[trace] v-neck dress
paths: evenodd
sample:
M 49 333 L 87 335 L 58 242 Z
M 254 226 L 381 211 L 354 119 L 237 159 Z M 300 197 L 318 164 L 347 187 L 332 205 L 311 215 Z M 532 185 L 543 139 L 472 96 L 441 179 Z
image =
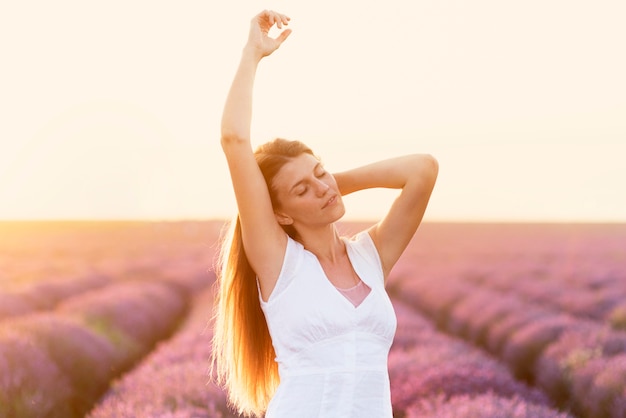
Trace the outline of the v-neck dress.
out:
M 330 282 L 316 256 L 289 237 L 281 273 L 267 303 L 259 296 L 276 354 L 280 378 L 280 384 L 268 407 L 265 418 L 336 418 L 392 418 L 389 377 L 387 367 L 388 355 L 396 329 L 396 317 L 390 300 L 385 290 L 383 272 L 378 252 L 368 232 L 364 231 L 349 239 L 344 239 L 348 256 L 358 276 L 371 290 L 365 299 L 356 307 Z

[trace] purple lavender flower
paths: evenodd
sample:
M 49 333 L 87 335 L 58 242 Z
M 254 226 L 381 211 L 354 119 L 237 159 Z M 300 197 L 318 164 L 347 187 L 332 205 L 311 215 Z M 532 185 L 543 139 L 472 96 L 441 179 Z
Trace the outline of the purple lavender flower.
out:
M 595 357 L 582 361 L 578 367 L 574 367 L 569 370 L 568 376 L 569 384 L 571 388 L 571 398 L 569 405 L 573 413 L 583 416 L 588 416 L 590 410 L 594 406 L 587 399 L 594 385 L 594 381 L 599 374 L 606 370 L 608 366 L 607 359 L 603 357 Z
M 69 406 L 72 395 L 72 388 L 68 379 L 44 350 L 35 343 L 29 336 L 14 330 L 0 328 L 0 416 L 7 417 L 34 418 L 52 416 L 72 417 L 72 411 Z
M 503 320 L 509 315 L 524 309 L 521 302 L 516 298 L 507 294 L 497 295 L 493 295 L 488 299 L 480 309 L 473 313 L 469 314 L 468 327 L 468 339 L 472 342 L 485 347 L 487 346 L 487 338 L 488 332 L 494 328 L 496 324 Z
M 71 416 L 83 416 L 107 388 L 110 380 L 122 371 L 122 365 L 123 355 L 115 350 L 111 342 L 87 329 L 76 321 L 61 316 L 48 313 L 44 313 L 20 317 L 2 325 L 8 329 L 16 330 L 35 345 L 46 351 L 48 356 L 56 365 L 71 385 L 71 395 L 65 405 L 72 411 Z
M 608 316 L 608 320 L 610 324 L 614 329 L 626 331 L 626 302 L 613 308 L 613 309 Z
M 589 289 L 572 289 L 566 292 L 556 295 L 554 299 L 550 300 L 550 304 L 556 308 L 579 317 L 600 320 L 604 320 L 609 314 L 615 305 L 615 300 L 614 295 L 608 293 L 595 290 L 588 290 Z
M 579 400 L 582 405 L 582 409 L 590 416 L 596 417 L 605 416 L 615 418 L 620 418 L 624 416 L 612 416 L 611 411 L 617 403 L 623 401 L 623 395 L 626 388 L 626 354 L 607 358 L 603 369 L 598 371 L 597 375 L 595 376 L 587 394 Z
M 502 355 L 502 359 L 507 363 L 517 377 L 522 379 L 529 380 L 534 379 L 534 365 L 537 358 L 546 346 L 557 339 L 559 335 L 568 329 L 574 329 L 580 322 L 567 315 L 557 315 L 527 324 L 512 334 L 511 338 L 506 343 Z
M 173 286 L 157 282 L 124 282 L 83 294 L 65 301 L 58 306 L 57 311 L 61 313 L 74 315 L 83 319 L 93 328 L 106 333 L 114 340 L 120 340 L 131 350 L 134 342 L 145 349 L 150 348 L 156 341 L 167 336 L 177 324 L 177 320 L 184 314 L 186 307 L 186 301 L 184 295 Z M 133 341 L 126 342 L 124 337 Z
M 433 319 L 437 326 L 442 327 L 447 323 L 450 311 L 455 305 L 471 292 L 466 284 L 460 282 L 448 281 L 444 283 L 427 280 L 407 280 L 406 283 L 402 283 L 398 292 L 394 294 L 395 297 L 415 307 Z
M 434 332 L 434 325 L 429 321 L 420 315 L 411 307 L 397 300 L 393 300 L 394 309 L 396 313 L 397 321 L 397 329 L 393 344 L 392 349 L 409 349 L 416 345 L 427 344 L 431 339 Z
M 624 389 L 620 396 L 618 396 L 614 399 L 613 404 L 610 411 L 610 416 L 615 418 L 622 417 L 626 416 L 626 389 Z
M 539 393 L 514 380 L 506 367 L 469 346 L 449 337 L 433 338 L 435 342 L 426 346 L 418 346 L 408 351 L 397 350 L 390 353 L 389 366 L 394 409 L 403 410 L 416 399 L 428 397 L 438 394 L 444 394 L 448 397 L 469 393 L 483 393 L 491 390 L 506 396 L 518 395 L 539 403 L 547 403 L 547 398 Z
M 212 382 L 208 372 L 208 360 L 210 356 L 210 330 L 206 328 L 206 319 L 210 314 L 212 306 L 209 290 L 197 299 L 189 318 L 177 334 L 170 340 L 161 344 L 134 369 L 114 384 L 111 389 L 97 406 L 90 413 L 90 418 L 103 418 L 123 416 L 206 417 L 237 417 L 228 407 L 225 393 Z
M 545 405 L 536 404 L 519 397 L 504 397 L 491 393 L 486 393 L 477 395 L 462 395 L 448 399 L 442 396 L 419 400 L 412 406 L 407 409 L 406 418 L 572 418 L 568 414 L 551 408 Z
M 0 321 L 6 318 L 25 314 L 34 310 L 35 308 L 30 304 L 26 298 L 19 294 L 11 293 L 0 293 Z
M 469 323 L 474 314 L 478 312 L 484 307 L 488 305 L 494 297 L 492 294 L 481 289 L 476 289 L 476 291 L 470 293 L 456 304 L 450 311 L 449 317 L 445 329 L 449 332 L 460 337 L 466 338 L 469 337 Z
M 570 376 L 575 369 L 583 367 L 588 361 L 596 358 L 613 356 L 626 353 L 626 333 L 613 331 L 607 327 L 592 323 L 580 326 L 565 332 L 553 343 L 549 345 L 536 362 L 535 373 L 537 385 L 547 392 L 557 403 L 562 404 L 569 402 L 572 390 Z
M 510 313 L 492 326 L 487 332 L 486 340 L 487 348 L 491 353 L 498 355 L 502 353 L 503 348 L 511 336 L 520 328 L 527 324 L 552 316 L 552 314 L 545 310 L 534 307 L 525 307 L 522 305 L 519 310 Z

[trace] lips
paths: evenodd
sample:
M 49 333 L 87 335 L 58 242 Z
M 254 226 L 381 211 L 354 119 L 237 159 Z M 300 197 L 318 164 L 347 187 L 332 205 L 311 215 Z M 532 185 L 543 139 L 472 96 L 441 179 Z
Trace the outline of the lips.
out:
M 337 195 L 333 195 L 322 207 L 322 209 L 323 209 L 333 204 L 336 200 L 337 199 Z

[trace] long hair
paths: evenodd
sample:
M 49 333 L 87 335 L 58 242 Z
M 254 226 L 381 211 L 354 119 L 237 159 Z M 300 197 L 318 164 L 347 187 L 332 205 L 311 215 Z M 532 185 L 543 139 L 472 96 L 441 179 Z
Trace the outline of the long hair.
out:
M 246 256 L 243 244 L 240 219 L 238 215 L 231 223 L 228 231 L 222 239 L 219 261 L 217 267 L 217 275 L 213 322 L 212 356 L 211 365 L 219 384 L 225 387 L 231 405 L 241 414 L 248 416 L 261 416 L 265 411 L 270 400 L 274 394 L 279 382 L 278 366 L 275 360 L 276 355 L 260 303 L 256 275 Z M 290 141 L 278 138 L 260 146 L 255 150 L 254 155 L 263 175 L 269 191 L 273 207 L 277 207 L 276 197 L 271 182 L 283 165 L 295 157 L 304 153 L 314 155 L 310 148 L 298 141 Z M 286 233 L 295 239 L 296 233 L 292 226 L 283 227 Z

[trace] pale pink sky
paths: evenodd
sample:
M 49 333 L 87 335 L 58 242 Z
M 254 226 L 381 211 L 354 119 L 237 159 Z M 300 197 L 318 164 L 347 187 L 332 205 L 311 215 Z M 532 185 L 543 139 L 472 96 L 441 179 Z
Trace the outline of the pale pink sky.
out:
M 426 216 L 426 220 L 626 221 L 626 60 L 624 53 L 626 6 L 623 1 L 417 1 L 301 2 L 287 1 L 187 2 L 111 1 L 103 3 L 61 0 L 54 2 L 9 2 L 0 9 L 0 44 L 3 60 L 0 84 L 0 219 L 165 219 L 230 217 L 236 209 L 218 139 L 221 108 L 245 38 L 250 17 L 263 8 L 272 8 L 291 15 L 293 35 L 274 56 L 262 63 L 256 82 L 253 132 L 255 144 L 278 136 L 304 140 L 321 156 L 330 170 L 340 170 L 375 159 L 416 152 L 429 152 L 440 160 L 440 176 Z M 378 218 L 386 211 L 396 191 L 369 191 L 347 199 L 348 218 Z

